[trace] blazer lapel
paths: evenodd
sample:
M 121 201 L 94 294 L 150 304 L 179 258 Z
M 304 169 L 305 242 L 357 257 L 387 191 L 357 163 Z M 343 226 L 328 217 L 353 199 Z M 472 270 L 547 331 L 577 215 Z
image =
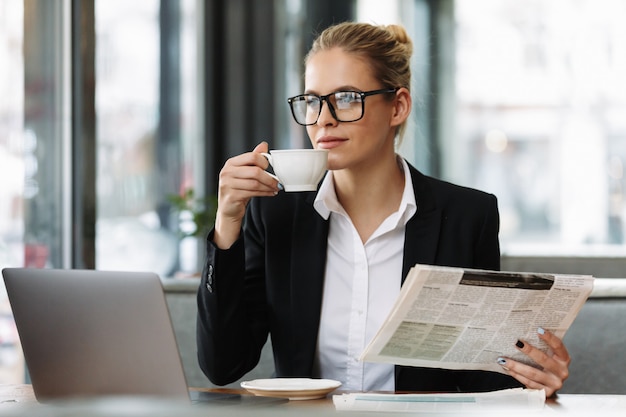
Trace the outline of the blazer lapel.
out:
M 409 164 L 417 205 L 417 212 L 409 221 L 406 226 L 402 274 L 402 282 L 403 284 L 411 267 L 418 263 L 425 264 L 434 264 L 436 256 L 436 250 L 439 238 L 441 223 L 441 210 L 437 208 L 432 192 L 424 176 Z M 396 389 L 403 390 L 402 375 L 408 372 L 420 372 L 419 368 L 404 368 L 399 365 L 395 365 L 395 373 Z
M 424 175 L 409 165 L 417 204 L 417 212 L 409 221 L 406 226 L 405 235 L 404 252 L 402 274 L 402 283 L 403 283 L 409 271 L 416 263 L 427 264 L 433 264 L 435 261 L 437 244 L 438 244 L 441 222 L 441 210 L 436 207 L 434 197 Z
M 292 240 L 294 244 L 292 251 L 291 267 L 292 271 L 291 292 L 292 332 L 294 336 L 294 354 L 293 363 L 302 375 L 310 375 L 312 370 L 316 347 L 320 316 L 327 248 L 327 242 L 329 222 L 325 220 L 314 210 L 313 203 L 316 193 L 311 193 L 298 202 L 302 203 L 296 208 L 294 219 L 293 232 L 297 238 Z

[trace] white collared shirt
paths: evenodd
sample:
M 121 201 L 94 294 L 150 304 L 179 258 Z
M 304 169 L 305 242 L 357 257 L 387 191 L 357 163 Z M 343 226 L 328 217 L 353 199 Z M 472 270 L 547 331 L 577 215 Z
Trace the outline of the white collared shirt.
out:
M 362 391 L 395 389 L 394 365 L 360 362 L 359 357 L 386 318 L 399 293 L 401 286 L 405 225 L 417 210 L 414 192 L 408 165 L 403 158 L 398 157 L 405 176 L 405 186 L 399 208 L 380 224 L 364 245 L 351 220 L 337 199 L 335 191 L 332 171 L 328 172 L 315 199 L 314 208 L 325 219 L 330 218 L 327 255 L 320 324 L 315 365 L 316 376 L 342 381 L 342 389 Z

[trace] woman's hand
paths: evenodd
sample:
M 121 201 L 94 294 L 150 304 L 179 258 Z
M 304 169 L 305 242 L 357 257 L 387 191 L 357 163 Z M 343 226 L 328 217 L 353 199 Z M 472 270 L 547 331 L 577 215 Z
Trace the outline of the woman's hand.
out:
M 218 204 L 213 241 L 219 248 L 227 249 L 236 241 L 239 235 L 246 207 L 250 199 L 255 196 L 275 196 L 278 192 L 278 181 L 265 170 L 268 166 L 268 160 L 260 153 L 269 151 L 267 142 L 261 142 L 253 151 L 230 158 L 220 172 L 218 190 Z
M 552 353 L 547 354 L 531 345 L 520 340 L 516 344 L 517 349 L 524 353 L 543 368 L 542 370 L 533 367 L 508 358 L 499 358 L 498 363 L 506 369 L 510 375 L 530 389 L 544 389 L 548 398 L 553 395 L 563 386 L 563 382 L 569 377 L 569 366 L 571 359 L 567 350 L 561 339 L 549 331 L 539 328 L 538 333 L 539 338 L 546 342 Z

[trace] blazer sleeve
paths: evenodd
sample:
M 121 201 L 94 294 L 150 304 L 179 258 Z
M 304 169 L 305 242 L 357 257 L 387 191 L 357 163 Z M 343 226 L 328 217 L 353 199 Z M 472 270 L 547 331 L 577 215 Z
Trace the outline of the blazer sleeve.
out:
M 251 259 L 246 270 L 246 252 L 256 245 L 252 236 L 243 234 L 228 250 L 221 250 L 212 243 L 213 229 L 207 239 L 206 259 L 197 296 L 198 313 L 196 329 L 197 337 L 198 359 L 200 367 L 207 377 L 216 385 L 225 385 L 236 381 L 256 366 L 268 335 L 267 308 L 262 264 Z

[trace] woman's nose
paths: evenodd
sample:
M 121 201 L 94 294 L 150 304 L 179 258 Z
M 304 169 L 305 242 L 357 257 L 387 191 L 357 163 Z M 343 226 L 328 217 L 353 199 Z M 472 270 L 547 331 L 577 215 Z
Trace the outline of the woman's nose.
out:
M 320 103 L 321 107 L 319 116 L 317 122 L 318 125 L 323 126 L 333 125 L 337 123 L 337 121 L 333 115 L 330 108 L 330 104 L 325 99 Z

